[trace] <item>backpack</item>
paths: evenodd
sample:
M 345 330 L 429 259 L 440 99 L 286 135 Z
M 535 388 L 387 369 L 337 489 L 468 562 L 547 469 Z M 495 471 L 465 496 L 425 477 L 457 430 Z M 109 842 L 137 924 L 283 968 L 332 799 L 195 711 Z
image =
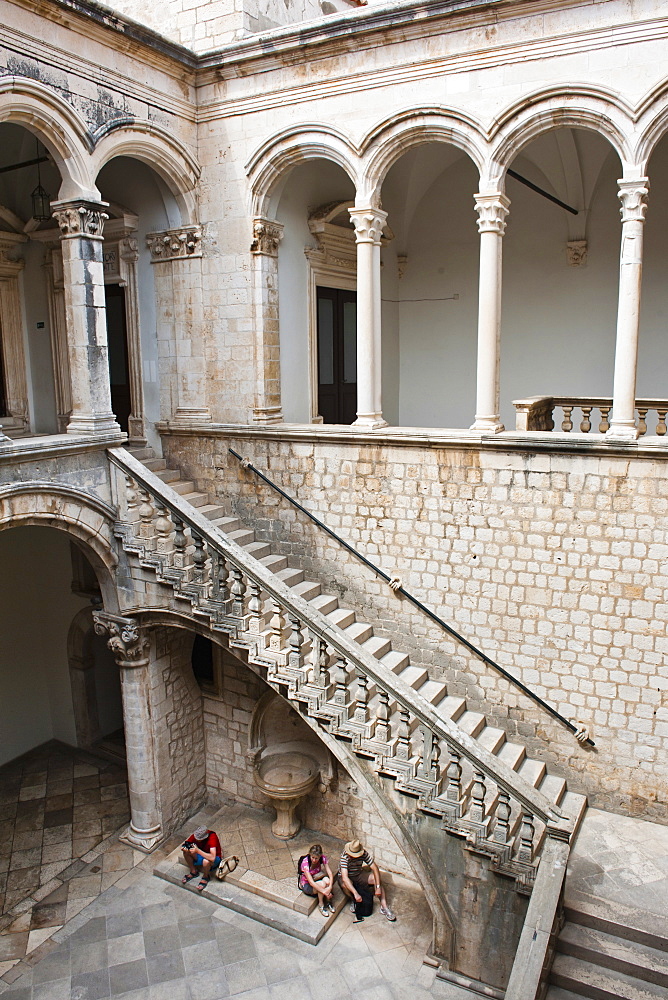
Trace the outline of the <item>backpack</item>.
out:
M 360 903 L 355 902 L 355 915 L 359 918 L 371 916 L 373 912 L 374 898 L 374 888 L 367 883 L 356 883 L 355 887 L 362 899 Z
M 309 854 L 300 857 L 297 866 L 297 888 L 302 889 L 300 884 L 302 872 L 301 869 L 302 864 L 305 859 L 309 858 Z

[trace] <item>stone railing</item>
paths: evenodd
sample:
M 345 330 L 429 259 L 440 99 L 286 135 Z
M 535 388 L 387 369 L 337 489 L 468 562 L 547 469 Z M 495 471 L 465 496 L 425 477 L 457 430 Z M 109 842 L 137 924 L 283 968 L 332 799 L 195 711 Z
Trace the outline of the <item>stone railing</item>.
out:
M 554 414 L 555 409 L 560 409 L 562 413 L 561 424 L 555 428 L 563 433 L 578 432 L 587 434 L 592 431 L 604 434 L 609 428 L 609 415 L 612 408 L 612 399 L 600 397 L 569 397 L 536 396 L 512 401 L 516 411 L 516 431 L 551 431 L 555 429 Z M 647 416 L 649 412 L 656 413 L 656 419 L 650 421 L 650 426 L 654 425 L 650 432 L 660 437 L 666 434 L 666 416 L 668 412 L 668 401 L 657 399 L 637 399 L 635 405 L 638 416 L 638 425 L 640 437 L 648 433 Z M 592 411 L 600 416 L 592 422 Z M 578 425 L 577 416 L 581 417 Z
M 533 883 L 539 852 L 547 837 L 568 842 L 574 824 L 536 788 L 446 717 L 409 685 L 305 601 L 124 449 L 109 449 L 118 519 L 115 532 L 127 554 L 136 558 L 143 570 L 155 574 L 156 593 L 168 591 L 166 602 L 172 608 L 176 601 L 197 619 L 226 634 L 230 647 L 241 651 L 268 682 L 299 707 L 302 716 L 352 747 L 353 752 L 380 776 L 393 779 L 395 789 L 414 801 L 416 808 L 442 820 L 442 824 L 491 859 L 495 869 L 510 876 L 529 889 Z

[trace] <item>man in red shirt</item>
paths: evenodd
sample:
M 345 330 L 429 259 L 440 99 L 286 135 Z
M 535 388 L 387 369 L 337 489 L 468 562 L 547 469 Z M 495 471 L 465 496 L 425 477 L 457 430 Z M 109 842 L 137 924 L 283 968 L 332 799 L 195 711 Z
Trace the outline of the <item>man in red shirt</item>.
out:
M 198 827 L 183 844 L 182 851 L 184 859 L 189 869 L 189 873 L 181 880 L 184 885 L 201 874 L 201 878 L 197 887 L 201 892 L 208 883 L 211 871 L 215 870 L 220 864 L 222 856 L 222 848 L 217 834 L 205 827 Z

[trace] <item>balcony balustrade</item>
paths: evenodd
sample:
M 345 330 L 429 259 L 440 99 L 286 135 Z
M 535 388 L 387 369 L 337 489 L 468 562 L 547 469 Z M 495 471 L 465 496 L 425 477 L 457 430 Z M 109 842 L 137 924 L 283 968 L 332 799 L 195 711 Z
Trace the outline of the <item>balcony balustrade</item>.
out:
M 586 434 L 591 432 L 605 434 L 610 426 L 609 417 L 612 406 L 612 398 L 596 397 L 570 397 L 534 396 L 512 401 L 516 411 L 516 431 L 529 432 L 549 432 L 555 430 L 565 433 L 578 432 Z M 659 399 L 636 399 L 635 408 L 638 418 L 639 435 L 653 434 L 659 436 L 665 436 L 667 430 L 666 419 L 668 412 L 668 401 Z M 561 410 L 562 418 L 560 424 L 555 425 L 555 410 Z M 648 424 L 647 415 L 652 414 Z M 577 417 L 581 416 L 579 423 Z

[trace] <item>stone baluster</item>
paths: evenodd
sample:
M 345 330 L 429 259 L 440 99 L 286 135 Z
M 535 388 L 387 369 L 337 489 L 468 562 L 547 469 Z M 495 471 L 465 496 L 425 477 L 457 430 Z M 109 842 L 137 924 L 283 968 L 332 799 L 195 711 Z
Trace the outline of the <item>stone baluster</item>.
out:
M 462 776 L 461 755 L 454 750 L 450 748 L 450 760 L 446 771 L 446 775 L 448 782 L 445 795 L 447 801 L 455 803 L 460 803 L 462 799 L 462 787 L 461 780 Z
M 155 505 L 156 515 L 154 523 L 154 527 L 156 538 L 156 552 L 166 555 L 172 552 L 173 545 L 172 541 L 173 525 L 168 510 L 160 498 L 155 498 Z
M 263 631 L 264 619 L 262 614 L 261 587 L 255 580 L 249 578 L 248 620 L 247 629 L 250 632 L 258 635 Z
M 496 823 L 493 836 L 494 842 L 504 845 L 508 843 L 510 836 L 510 825 L 511 809 L 509 793 L 502 789 L 499 789 L 497 806 L 496 811 Z
M 389 702 L 389 693 L 382 689 L 379 692 L 379 699 L 376 711 L 376 722 L 374 734 L 374 738 L 381 743 L 389 743 L 391 739 L 391 732 Z
M 187 561 L 187 541 L 184 529 L 184 522 L 177 514 L 172 513 L 172 520 L 175 528 L 174 539 L 174 543 L 173 566 L 178 569 L 185 569 Z
M 112 411 L 109 371 L 102 249 L 106 203 L 83 200 L 53 202 L 53 213 L 61 232 L 63 277 L 72 410 L 67 428 L 69 434 L 90 434 L 120 436 L 121 430 Z
M 294 668 L 301 669 L 304 665 L 303 645 L 304 639 L 302 628 L 302 623 L 297 616 L 289 615 L 290 631 L 289 642 L 290 650 L 288 660 L 289 665 Z
M 350 216 L 354 226 L 357 246 L 357 417 L 353 425 L 362 429 L 370 429 L 387 426 L 382 414 L 381 389 L 381 302 L 380 249 L 383 227 L 387 218 L 387 213 L 377 208 L 356 208 L 350 209 Z
M 588 433 L 591 429 L 591 424 L 590 415 L 593 408 L 593 405 L 582 404 L 581 408 L 583 416 L 580 425 L 580 431 L 583 433 Z
M 145 489 L 140 489 L 139 494 L 140 504 L 138 508 L 138 513 L 140 520 L 138 533 L 140 538 L 144 541 L 145 547 L 151 549 L 154 538 L 154 527 L 153 523 L 154 515 L 154 510 L 151 495 Z
M 362 672 L 358 672 L 358 684 L 356 693 L 354 715 L 353 717 L 355 721 L 362 724 L 366 724 L 368 720 L 368 677 Z
M 573 425 L 571 418 L 573 407 L 572 405 L 562 405 L 563 417 L 561 428 L 563 432 L 568 433 L 572 431 Z
M 134 524 L 138 519 L 138 508 L 139 504 L 138 495 L 138 485 L 134 479 L 129 476 L 125 476 L 125 480 L 126 488 L 124 492 L 125 502 L 125 520 L 130 524 Z
M 284 624 L 283 609 L 278 601 L 272 599 L 272 608 L 273 614 L 270 623 L 269 649 L 275 652 L 279 652 L 283 647 L 283 636 Z
M 484 824 L 486 817 L 486 811 L 485 800 L 486 790 L 485 777 L 482 771 L 476 770 L 474 773 L 474 778 L 471 790 L 470 819 L 473 823 L 480 824 Z
M 535 833 L 534 817 L 529 811 L 523 811 L 522 822 L 520 832 L 520 843 L 517 855 L 518 861 L 530 864 L 533 860 L 533 844 Z
M 281 394 L 278 287 L 278 251 L 284 228 L 278 221 L 257 217 L 253 222 L 253 240 L 251 246 L 253 310 L 255 337 L 255 371 L 256 387 L 253 420 L 264 425 L 282 421 Z
M 326 683 L 327 672 L 329 665 L 329 656 L 326 642 L 315 633 L 311 632 L 311 645 L 312 649 L 311 658 L 311 683 L 317 686 L 324 686 Z
M 214 585 L 213 597 L 220 602 L 228 601 L 230 594 L 228 583 L 229 576 L 228 565 L 224 555 L 216 550 L 212 550 L 212 577 Z
M 244 602 L 246 590 L 246 584 L 241 569 L 234 565 L 231 568 L 232 583 L 231 587 L 232 607 L 232 615 L 241 619 L 245 612 Z
M 599 425 L 599 433 L 606 433 L 609 428 L 609 415 L 612 405 L 602 404 L 599 407 L 601 418 Z
M 206 565 L 207 557 L 204 540 L 202 536 L 191 528 L 191 537 L 194 545 L 193 560 L 194 569 L 193 572 L 193 579 L 195 583 L 202 584 L 206 582 L 207 576 L 207 569 Z
M 504 430 L 500 415 L 499 371 L 500 349 L 502 267 L 502 243 L 510 201 L 505 195 L 499 192 L 485 194 L 479 193 L 475 195 L 475 207 L 478 214 L 478 228 L 480 240 L 477 381 L 476 415 L 472 429 L 492 433 Z
M 655 432 L 657 436 L 662 436 L 666 435 L 666 416 L 668 413 L 668 408 L 657 407 L 657 414 L 658 418 Z
M 332 669 L 333 679 L 335 686 L 332 702 L 340 708 L 346 708 L 349 700 L 349 670 L 348 663 L 345 657 L 339 654 Z
M 409 760 L 411 756 L 410 731 L 410 714 L 407 708 L 401 706 L 399 710 L 399 722 L 397 739 L 397 743 L 395 749 L 395 756 L 402 760 Z
M 157 782 L 157 768 L 154 754 L 155 740 L 151 711 L 150 658 L 150 638 L 148 632 L 132 619 L 99 612 L 94 614 L 94 627 L 97 634 L 107 637 L 108 646 L 114 654 L 120 670 L 131 821 L 128 830 L 119 839 L 147 853 L 154 849 L 163 837 Z
M 645 435 L 647 431 L 646 417 L 649 410 L 649 407 L 645 405 L 638 405 L 636 408 L 638 412 L 638 436 L 641 437 Z
M 440 767 L 438 762 L 440 757 L 440 747 L 437 739 L 431 729 L 425 725 L 421 725 L 420 730 L 423 742 L 423 748 L 420 762 L 417 773 L 419 777 L 432 782 L 438 782 L 440 779 Z
M 639 434 L 635 422 L 635 402 L 642 272 L 644 223 L 650 182 L 645 176 L 637 179 L 623 179 L 619 181 L 619 196 L 621 203 L 622 232 L 621 239 L 619 289 L 613 393 L 613 410 L 607 437 L 635 440 Z

